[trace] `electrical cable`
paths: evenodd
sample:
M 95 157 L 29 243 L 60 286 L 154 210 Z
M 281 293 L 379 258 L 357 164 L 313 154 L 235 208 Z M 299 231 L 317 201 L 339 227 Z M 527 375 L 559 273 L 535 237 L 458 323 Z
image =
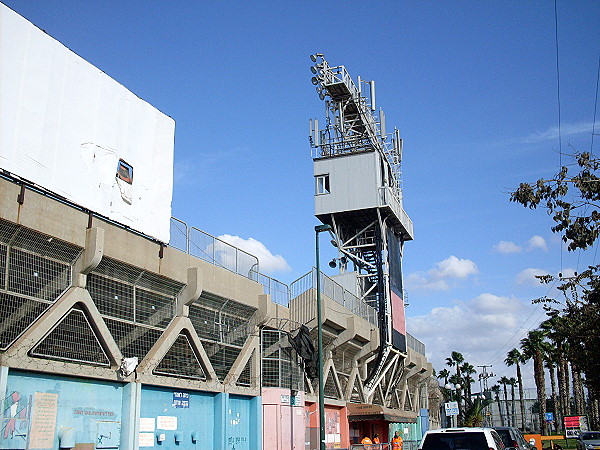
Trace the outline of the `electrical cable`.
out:
M 593 148 L 595 129 L 596 116 L 597 110 L 598 96 L 598 92 L 600 76 L 600 57 L 599 55 L 598 64 L 597 76 L 596 85 L 596 90 L 594 106 L 594 112 L 592 126 L 591 142 L 590 149 L 590 154 L 593 155 Z
M 558 24 L 557 4 L 557 0 L 554 0 L 555 31 L 556 64 L 557 84 L 557 93 L 558 115 L 558 129 L 559 151 L 559 174 L 562 169 L 562 139 L 561 120 L 560 81 L 559 58 Z M 563 242 L 561 238 L 560 251 L 560 271 L 562 274 L 563 268 Z

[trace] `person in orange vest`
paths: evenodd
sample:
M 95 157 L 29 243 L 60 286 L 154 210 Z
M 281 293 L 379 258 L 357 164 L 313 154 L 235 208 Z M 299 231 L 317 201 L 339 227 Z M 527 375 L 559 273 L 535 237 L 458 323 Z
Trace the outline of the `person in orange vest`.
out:
M 373 444 L 380 444 L 380 440 L 377 433 L 375 435 L 374 433 L 373 441 L 372 439 Z M 373 447 L 378 449 L 379 447 L 378 445 L 377 447 Z
M 366 435 L 365 435 L 361 441 L 361 445 L 362 444 L 364 449 L 367 450 L 371 450 L 371 444 L 373 443 L 371 439 Z
M 398 431 L 396 431 L 393 438 L 392 437 L 391 445 L 392 443 L 391 449 L 394 450 L 402 450 L 403 443 L 403 439 L 399 436 Z

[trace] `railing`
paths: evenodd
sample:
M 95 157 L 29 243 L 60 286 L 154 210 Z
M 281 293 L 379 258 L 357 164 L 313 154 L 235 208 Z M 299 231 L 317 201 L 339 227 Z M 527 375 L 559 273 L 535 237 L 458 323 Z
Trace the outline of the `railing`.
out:
M 325 274 L 321 273 L 321 290 L 322 294 L 337 302 L 356 315 L 366 320 L 372 324 L 377 326 L 377 311 L 372 307 L 368 305 Z M 291 297 L 295 298 L 311 289 L 316 289 L 316 270 L 314 267 L 313 270 L 302 277 L 291 283 L 290 288 Z
M 413 230 L 413 223 L 409 216 L 404 210 L 398 198 L 389 187 L 379 187 L 379 195 L 380 206 L 389 206 L 394 212 L 405 229 L 408 235 L 412 238 L 414 237 Z
M 169 245 L 193 256 L 215 265 L 226 269 L 253 280 L 257 281 L 259 272 L 258 259 L 254 256 L 232 245 L 194 227 L 190 227 L 184 222 L 178 219 L 171 217 L 171 237 Z
M 290 294 L 290 289 L 285 283 L 281 282 L 261 273 L 256 273 L 257 277 L 256 281 L 260 282 L 264 288 L 264 293 L 271 296 L 271 301 L 278 304 L 285 306 L 289 306 Z
M 406 335 L 406 339 L 407 347 L 412 350 L 422 355 L 425 355 L 425 351 L 426 349 L 424 344 L 420 341 L 408 333 Z

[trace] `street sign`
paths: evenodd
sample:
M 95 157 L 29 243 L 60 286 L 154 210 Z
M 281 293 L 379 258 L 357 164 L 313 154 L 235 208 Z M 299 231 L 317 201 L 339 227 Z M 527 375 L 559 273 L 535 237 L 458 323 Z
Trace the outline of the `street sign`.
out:
M 553 412 L 549 412 L 545 413 L 545 418 L 546 422 L 551 423 L 554 421 L 554 416 Z
M 446 402 L 445 405 L 445 411 L 447 416 L 457 416 L 459 413 L 458 403 L 455 401 L 451 402 Z

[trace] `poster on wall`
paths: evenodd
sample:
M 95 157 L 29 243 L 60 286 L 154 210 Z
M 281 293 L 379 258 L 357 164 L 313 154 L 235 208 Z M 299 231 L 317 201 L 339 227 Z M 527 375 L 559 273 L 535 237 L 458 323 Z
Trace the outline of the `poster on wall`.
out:
M 0 169 L 45 189 L 84 208 L 164 242 L 169 242 L 172 192 L 173 186 L 174 120 L 152 106 L 0 2 Z
M 58 402 L 58 394 L 36 392 L 33 397 L 33 405 L 31 419 L 31 429 L 30 434 L 29 449 L 44 449 L 53 448 L 54 442 Z

